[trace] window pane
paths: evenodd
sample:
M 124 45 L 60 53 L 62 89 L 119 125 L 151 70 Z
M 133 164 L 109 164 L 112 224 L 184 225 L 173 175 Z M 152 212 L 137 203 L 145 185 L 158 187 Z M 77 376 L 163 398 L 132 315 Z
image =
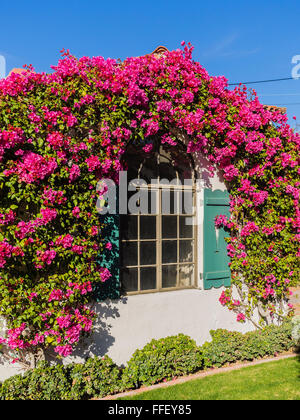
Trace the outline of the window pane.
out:
M 156 281 L 156 267 L 149 267 L 145 268 L 141 268 L 140 274 L 141 282 L 141 290 L 151 290 L 156 289 L 157 286 Z
M 148 192 L 148 214 L 158 214 L 158 191 L 153 190 Z
M 177 216 L 162 216 L 162 238 L 165 239 L 177 238 Z
M 178 201 L 179 193 L 174 191 L 175 190 L 169 189 L 163 189 L 161 194 L 161 198 L 162 202 L 161 201 L 162 209 L 162 214 L 166 214 L 170 215 L 173 214 L 177 214 L 179 213 L 178 208 L 179 206 Z
M 138 233 L 137 226 L 137 216 L 129 216 L 125 215 L 121 217 L 121 231 L 122 239 L 125 240 L 132 240 L 137 239 L 137 231 Z
M 193 241 L 189 240 L 187 241 L 183 240 L 185 241 L 180 241 L 180 262 L 193 262 Z
M 143 188 L 139 191 L 141 191 L 141 197 L 144 201 L 144 204 L 142 205 L 139 213 L 145 215 L 154 215 L 158 213 L 157 195 L 158 193 L 159 192 L 155 191 L 149 189 Z
M 162 288 L 165 288 L 176 287 L 177 283 L 177 266 L 175 265 L 171 266 L 163 266 L 162 269 Z
M 185 214 L 193 214 L 195 213 L 194 204 L 194 192 L 191 191 L 193 190 L 188 190 L 188 189 L 184 191 L 182 195 L 182 213 Z
M 141 216 L 140 219 L 140 239 L 156 239 L 156 217 L 154 216 Z
M 137 242 L 125 242 L 127 243 L 122 243 L 122 250 L 121 254 L 122 264 L 124 266 L 134 266 L 138 265 L 138 263 Z
M 194 266 L 192 265 L 189 265 L 185 266 L 180 266 L 179 271 L 179 287 L 191 287 L 194 283 Z
M 121 280 L 123 289 L 127 292 L 133 292 L 138 291 L 138 269 L 134 268 L 135 269 L 126 269 L 122 270 L 121 275 Z
M 151 265 L 156 264 L 156 242 L 140 242 L 140 264 L 143 265 Z
M 188 224 L 193 222 L 192 218 L 188 217 L 180 216 L 180 238 L 193 238 L 193 225 Z
M 136 191 L 129 191 L 128 194 L 128 212 L 133 215 L 142 214 L 148 214 L 149 212 L 148 208 L 149 204 L 149 197 L 148 190 L 145 188 L 136 187 Z
M 162 262 L 163 264 L 176 263 L 177 261 L 177 241 L 163 241 L 162 244 Z

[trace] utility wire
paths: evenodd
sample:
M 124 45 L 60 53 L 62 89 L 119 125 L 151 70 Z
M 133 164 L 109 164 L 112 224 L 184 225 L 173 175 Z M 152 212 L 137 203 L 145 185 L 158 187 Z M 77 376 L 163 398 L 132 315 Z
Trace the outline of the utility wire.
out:
M 300 78 L 289 77 L 289 78 L 272 79 L 259 81 L 244 82 L 240 83 L 230 83 L 229 86 L 237 86 L 241 84 L 247 85 L 248 84 L 260 84 L 265 83 L 276 82 L 292 80 L 296 80 L 300 79 Z
M 275 104 L 272 106 L 287 106 L 296 105 L 300 105 L 300 103 L 287 103 L 285 104 Z
M 263 96 L 276 97 L 281 96 L 285 97 L 290 96 L 299 96 L 300 94 L 300 93 L 275 93 L 271 94 L 261 94 L 259 95 L 260 97 Z

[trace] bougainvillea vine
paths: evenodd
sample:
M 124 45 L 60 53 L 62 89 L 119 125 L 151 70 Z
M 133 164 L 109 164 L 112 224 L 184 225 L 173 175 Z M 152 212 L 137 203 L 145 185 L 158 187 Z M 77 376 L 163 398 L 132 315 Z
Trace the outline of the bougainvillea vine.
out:
M 62 357 L 69 356 L 82 335 L 90 333 L 95 315 L 89 306 L 93 284 L 110 281 L 110 271 L 97 265 L 96 258 L 106 244 L 96 209 L 97 183 L 103 177 L 117 179 L 123 153 L 129 143 L 145 154 L 151 154 L 153 138 L 160 138 L 163 143 L 175 148 L 180 136 L 185 139 L 188 152 L 205 154 L 211 163 L 211 169 L 220 168 L 228 185 L 231 199 L 231 218 L 220 216 L 215 222 L 228 230 L 228 251 L 230 255 L 233 287 L 221 294 L 220 302 L 236 312 L 239 322 L 251 317 L 258 306 L 262 320 L 283 315 L 282 302 L 287 302 L 290 287 L 299 280 L 299 255 L 300 226 L 299 193 L 300 179 L 299 156 L 300 138 L 287 123 L 287 117 L 279 112 L 266 110 L 255 94 L 249 99 L 246 87 L 241 86 L 229 91 L 225 77 L 211 77 L 203 67 L 192 59 L 192 46 L 183 44 L 183 48 L 158 56 L 150 55 L 119 61 L 100 57 L 75 59 L 67 50 L 51 74 L 35 73 L 31 67 L 0 82 L 0 177 L 1 193 L 0 216 L 0 315 L 6 319 L 8 332 L 1 342 L 13 350 L 35 352 L 51 347 Z M 233 297 L 234 287 L 240 292 L 239 300 Z

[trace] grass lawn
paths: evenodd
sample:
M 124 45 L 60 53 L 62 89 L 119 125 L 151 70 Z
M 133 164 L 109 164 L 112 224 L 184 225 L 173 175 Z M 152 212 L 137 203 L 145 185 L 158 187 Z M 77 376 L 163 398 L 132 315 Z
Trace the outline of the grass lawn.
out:
M 205 377 L 201 379 L 192 380 L 183 384 L 176 385 L 147 392 L 131 397 L 122 398 L 128 400 L 300 400 L 300 359 L 294 358 L 293 358 L 245 368 L 227 373 L 221 373 L 214 376 Z

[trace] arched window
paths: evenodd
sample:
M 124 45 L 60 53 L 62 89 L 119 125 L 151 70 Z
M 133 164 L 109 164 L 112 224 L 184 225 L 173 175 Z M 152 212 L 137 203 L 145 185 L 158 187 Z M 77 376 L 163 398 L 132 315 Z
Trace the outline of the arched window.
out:
M 196 267 L 196 260 L 195 197 L 195 185 L 193 163 L 182 145 L 174 146 L 160 145 L 150 154 L 137 154 L 134 149 L 128 150 L 124 158 L 128 167 L 128 175 L 129 189 L 137 189 L 129 192 L 129 202 L 140 205 L 140 199 L 136 200 L 136 197 L 148 197 L 148 203 L 131 214 L 121 216 L 121 280 L 124 291 L 130 294 L 164 291 L 195 287 Z

